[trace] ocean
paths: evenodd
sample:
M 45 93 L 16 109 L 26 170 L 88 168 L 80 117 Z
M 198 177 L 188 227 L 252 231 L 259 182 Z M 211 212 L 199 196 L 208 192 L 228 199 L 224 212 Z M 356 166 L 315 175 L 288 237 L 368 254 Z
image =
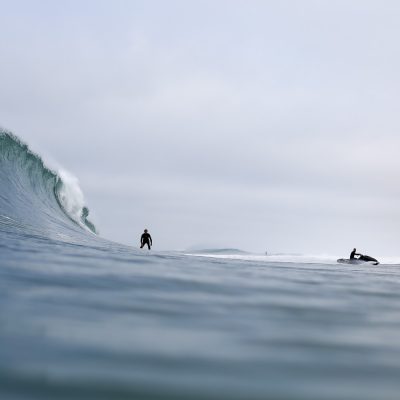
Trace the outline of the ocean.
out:
M 378 266 L 337 264 L 335 257 L 302 255 L 255 255 L 233 249 L 213 249 L 188 253 L 175 251 L 165 252 L 141 250 L 100 238 L 79 192 L 63 175 L 48 168 L 40 157 L 14 135 L 1 130 L 0 135 L 0 398 L 5 400 L 46 399 L 140 399 L 310 400 L 317 399 L 399 400 L 400 393 L 400 265 L 394 261 L 385 261 Z

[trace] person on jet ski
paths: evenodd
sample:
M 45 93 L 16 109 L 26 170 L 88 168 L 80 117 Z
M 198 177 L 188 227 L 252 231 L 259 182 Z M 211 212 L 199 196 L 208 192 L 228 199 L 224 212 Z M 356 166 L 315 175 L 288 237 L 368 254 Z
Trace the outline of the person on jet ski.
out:
M 361 254 L 360 253 L 356 253 L 356 248 L 354 248 L 350 255 L 350 260 L 358 260 L 368 262 L 372 262 L 377 263 L 373 265 L 378 265 L 379 263 L 380 262 L 376 259 L 370 256 Z M 357 258 L 354 256 L 358 256 Z
M 356 248 L 354 248 L 350 255 L 350 260 L 355 259 L 357 258 L 354 256 L 362 256 L 362 254 L 356 253 Z

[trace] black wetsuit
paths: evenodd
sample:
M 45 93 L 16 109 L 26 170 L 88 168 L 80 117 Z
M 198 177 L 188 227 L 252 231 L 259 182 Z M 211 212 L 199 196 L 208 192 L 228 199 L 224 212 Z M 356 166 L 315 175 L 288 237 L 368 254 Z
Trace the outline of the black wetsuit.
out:
M 362 255 L 358 253 L 355 252 L 357 251 L 353 250 L 350 255 L 350 260 L 355 259 L 356 254 L 358 256 Z
M 152 243 L 152 239 L 150 234 L 148 233 L 143 233 L 141 237 L 141 248 L 142 248 L 147 244 L 149 250 L 151 249 Z

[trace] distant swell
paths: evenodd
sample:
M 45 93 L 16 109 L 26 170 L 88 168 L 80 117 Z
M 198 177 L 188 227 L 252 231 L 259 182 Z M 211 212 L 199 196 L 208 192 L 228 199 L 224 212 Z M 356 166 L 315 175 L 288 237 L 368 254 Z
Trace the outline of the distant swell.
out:
M 222 248 L 220 249 L 210 249 L 188 250 L 185 252 L 189 254 L 210 255 L 243 255 L 250 254 L 245 251 L 239 249 L 231 248 Z
M 57 173 L 46 167 L 42 159 L 30 150 L 27 145 L 14 135 L 4 130 L 0 130 L 0 221 L 14 221 L 19 227 L 23 227 L 28 230 L 38 232 L 43 236 L 52 237 L 59 237 L 61 233 L 68 234 L 75 232 L 89 231 L 96 234 L 96 228 L 88 219 L 89 211 L 83 202 L 83 196 L 76 181 L 69 179 L 67 173 Z

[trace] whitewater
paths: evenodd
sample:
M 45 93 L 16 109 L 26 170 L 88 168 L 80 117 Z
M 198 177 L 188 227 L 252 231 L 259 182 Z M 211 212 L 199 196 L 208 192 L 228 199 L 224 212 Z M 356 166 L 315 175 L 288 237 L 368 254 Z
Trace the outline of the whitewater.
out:
M 399 399 L 400 389 L 400 264 L 388 259 L 378 266 L 337 264 L 334 256 L 256 255 L 234 250 L 212 250 L 184 252 L 150 252 L 105 240 L 98 235 L 80 191 L 67 175 L 50 169 L 27 145 L 9 132 L 0 132 L 0 399 L 141 399 L 237 399 L 310 400 L 314 399 L 373 400 Z

